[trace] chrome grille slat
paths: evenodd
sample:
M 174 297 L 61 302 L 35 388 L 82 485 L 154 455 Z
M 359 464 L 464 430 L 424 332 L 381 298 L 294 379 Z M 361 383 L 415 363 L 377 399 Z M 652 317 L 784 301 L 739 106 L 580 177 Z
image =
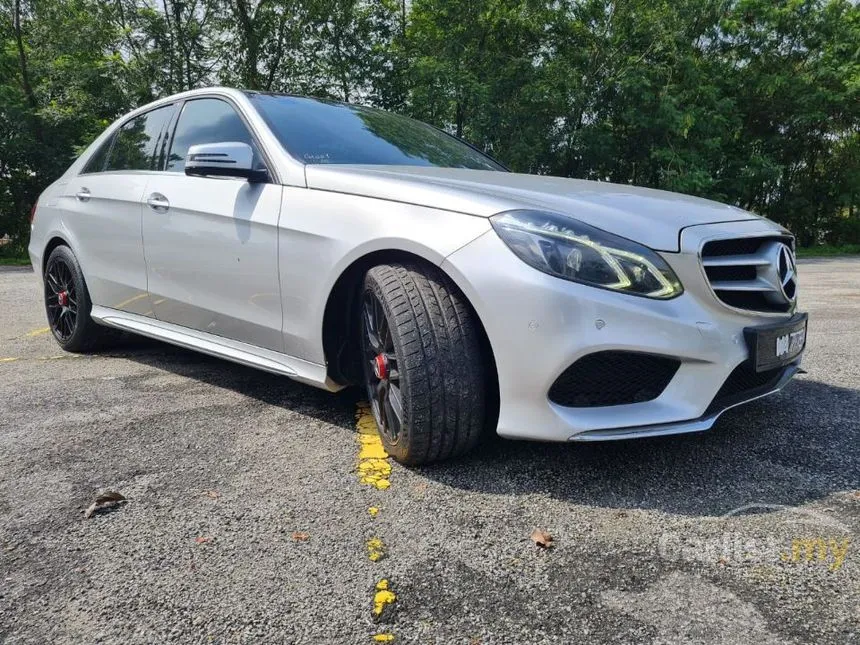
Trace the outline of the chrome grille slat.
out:
M 756 255 L 732 255 L 730 256 L 719 256 L 703 258 L 703 263 L 706 267 L 711 266 L 764 266 L 769 264 L 769 260 L 765 257 Z
M 704 242 L 701 253 L 701 261 L 704 272 L 716 298 L 731 308 L 766 313 L 785 313 L 794 309 L 796 281 L 794 275 L 793 240 L 785 235 L 720 239 Z M 790 267 L 786 264 L 786 256 L 791 258 Z M 792 271 L 788 277 L 788 268 Z
M 771 292 L 778 292 L 775 288 L 763 280 L 758 279 L 754 280 L 724 281 L 711 281 L 711 287 L 716 291 L 748 291 Z

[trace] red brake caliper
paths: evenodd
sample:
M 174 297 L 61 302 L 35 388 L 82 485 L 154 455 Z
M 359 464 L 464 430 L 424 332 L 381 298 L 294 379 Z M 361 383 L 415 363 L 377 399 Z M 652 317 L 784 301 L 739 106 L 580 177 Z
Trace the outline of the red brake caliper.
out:
M 68 306 L 68 294 L 65 290 L 57 293 L 58 303 L 59 305 L 64 307 Z
M 380 354 L 375 357 L 374 362 L 374 371 L 377 378 L 381 380 L 384 380 L 388 378 L 388 360 L 384 354 Z

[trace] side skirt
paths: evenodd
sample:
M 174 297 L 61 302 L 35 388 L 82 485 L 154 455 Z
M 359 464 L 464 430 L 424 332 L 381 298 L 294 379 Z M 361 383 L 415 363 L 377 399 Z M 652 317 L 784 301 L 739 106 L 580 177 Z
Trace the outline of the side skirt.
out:
M 161 321 L 155 319 L 101 306 L 93 305 L 91 313 L 92 318 L 102 324 L 170 343 L 182 347 L 283 376 L 333 392 L 343 388 L 328 378 L 325 366 L 310 362 L 278 352 L 204 332 Z

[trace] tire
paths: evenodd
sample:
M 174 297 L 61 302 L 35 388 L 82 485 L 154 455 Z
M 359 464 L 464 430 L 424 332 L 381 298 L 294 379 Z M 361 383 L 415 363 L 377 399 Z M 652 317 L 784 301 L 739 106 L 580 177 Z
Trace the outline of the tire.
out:
M 366 274 L 358 307 L 359 311 L 364 382 L 384 447 L 398 462 L 413 465 L 431 463 L 465 454 L 476 445 L 484 428 L 486 412 L 487 371 L 477 320 L 456 286 L 437 269 L 419 263 L 377 265 Z
M 62 349 L 69 352 L 84 353 L 91 351 L 102 345 L 104 341 L 114 338 L 112 331 L 96 324 L 90 316 L 92 305 L 82 272 L 75 256 L 69 247 L 61 245 L 52 250 L 45 265 L 44 280 L 44 295 L 46 311 L 49 327 L 55 339 Z

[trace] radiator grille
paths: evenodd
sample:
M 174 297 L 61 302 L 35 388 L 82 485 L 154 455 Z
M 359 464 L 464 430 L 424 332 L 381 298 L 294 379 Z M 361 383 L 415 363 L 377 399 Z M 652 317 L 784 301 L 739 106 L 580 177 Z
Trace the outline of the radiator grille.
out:
M 786 313 L 794 309 L 796 297 L 796 270 L 794 262 L 794 240 L 787 236 L 758 237 L 716 240 L 707 242 L 702 249 L 702 263 L 711 288 L 718 299 L 730 307 L 759 312 Z

